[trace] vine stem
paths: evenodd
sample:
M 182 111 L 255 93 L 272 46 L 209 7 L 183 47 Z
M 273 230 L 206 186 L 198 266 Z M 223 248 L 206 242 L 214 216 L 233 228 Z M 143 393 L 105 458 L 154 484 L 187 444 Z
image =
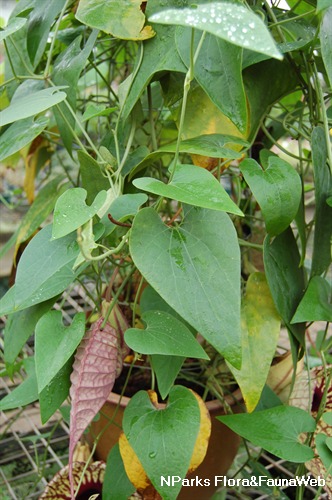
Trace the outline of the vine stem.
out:
M 192 28 L 191 39 L 190 62 L 189 68 L 186 74 L 184 84 L 183 98 L 181 110 L 177 141 L 175 154 L 171 171 L 170 180 L 171 181 L 175 173 L 176 167 L 178 161 L 181 139 L 185 116 L 186 110 L 187 100 L 190 88 L 191 82 L 194 77 L 194 66 L 197 59 L 206 35 L 205 30 L 202 34 L 196 50 L 194 55 L 194 38 L 195 32 Z
M 327 150 L 329 164 L 331 175 L 332 173 L 332 155 L 330 138 L 329 133 L 329 129 L 324 97 L 321 85 L 319 79 L 317 68 L 315 63 L 313 63 L 316 85 L 316 89 L 321 109 L 323 124 L 325 137 Z
M 112 311 L 114 307 L 117 302 L 117 300 L 121 294 L 127 283 L 136 269 L 136 268 L 137 267 L 133 266 L 119 288 L 114 296 L 108 309 L 105 315 L 104 320 L 101 326 L 102 330 L 105 326 Z

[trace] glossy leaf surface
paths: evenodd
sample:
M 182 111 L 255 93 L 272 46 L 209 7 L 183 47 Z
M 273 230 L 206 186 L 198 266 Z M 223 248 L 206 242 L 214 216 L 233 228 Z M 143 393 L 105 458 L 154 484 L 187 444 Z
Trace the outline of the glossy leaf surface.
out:
M 146 326 L 145 330 L 133 328 L 126 331 L 125 336 L 125 340 L 128 346 L 135 351 L 144 354 L 157 354 L 209 359 L 204 350 L 184 324 L 169 314 L 159 311 L 150 311 L 142 315 L 142 319 Z
M 242 363 L 240 371 L 230 367 L 239 385 L 246 404 L 248 412 L 252 412 L 258 403 L 265 384 L 271 363 L 274 356 L 280 332 L 280 318 L 275 308 L 265 277 L 262 273 L 255 273 L 249 276 L 246 288 L 246 292 L 243 302 L 241 314 L 242 334 Z
M 170 183 L 166 184 L 156 179 L 150 178 L 142 178 L 133 180 L 133 184 L 138 188 L 151 193 L 180 201 L 184 203 L 214 210 L 226 211 L 238 215 L 243 215 L 243 213 L 231 199 L 223 187 L 213 175 L 208 171 L 193 165 L 185 165 L 177 164 L 174 176 Z
M 154 210 L 149 207 L 140 211 L 135 218 L 131 232 L 130 247 L 133 260 L 142 274 L 168 304 L 203 335 L 230 363 L 239 368 L 241 360 L 240 333 L 240 257 L 236 233 L 233 225 L 226 213 L 196 208 L 187 209 L 184 224 L 173 229 L 166 227 Z
M 209 32 L 214 35 L 238 46 L 262 53 L 274 58 L 282 59 L 282 56 L 278 50 L 272 37 L 262 20 L 250 10 L 239 4 L 230 4 L 226 2 L 214 2 L 209 4 L 197 5 L 193 8 L 175 9 L 168 9 L 153 15 L 148 18 L 149 21 L 168 25 L 176 25 L 187 26 Z
M 299 442 L 299 435 L 303 432 L 313 432 L 315 429 L 315 420 L 305 411 L 299 408 L 281 405 L 273 408 L 253 413 L 222 416 L 216 418 L 241 436 L 251 441 L 254 445 L 262 447 L 271 453 L 283 459 L 295 462 L 302 463 L 313 458 L 314 452 L 310 447 Z
M 184 478 L 187 472 L 200 426 L 200 409 L 194 394 L 189 390 L 181 386 L 176 386 L 171 389 L 166 409 L 157 409 L 151 401 L 147 392 L 141 391 L 133 396 L 125 411 L 123 421 L 123 429 L 128 440 L 138 457 L 145 471 L 152 483 L 165 500 L 175 499 L 181 487 L 181 482 L 172 487 L 160 485 L 160 470 L 166 476 L 178 475 Z
M 58 239 L 71 233 L 94 217 L 103 205 L 106 199 L 106 191 L 101 191 L 97 195 L 91 206 L 86 205 L 85 200 L 88 192 L 82 188 L 72 188 L 65 191 L 59 198 L 56 203 L 54 211 L 54 220 L 52 234 L 52 239 Z
M 20 120 L 36 115 L 41 112 L 46 110 L 62 101 L 66 98 L 66 94 L 63 90 L 63 85 L 58 87 L 52 87 L 40 90 L 30 95 L 20 98 L 15 99 L 7 108 L 0 112 L 0 122 L 2 126 Z
M 296 216 L 299 206 L 301 198 L 302 190 L 301 180 L 295 169 L 289 164 L 283 160 L 275 156 L 269 156 L 268 161 L 268 166 L 264 171 L 254 159 L 246 159 L 241 163 L 240 168 L 244 177 L 260 206 L 265 220 L 267 232 L 272 236 L 279 234 L 285 230 Z

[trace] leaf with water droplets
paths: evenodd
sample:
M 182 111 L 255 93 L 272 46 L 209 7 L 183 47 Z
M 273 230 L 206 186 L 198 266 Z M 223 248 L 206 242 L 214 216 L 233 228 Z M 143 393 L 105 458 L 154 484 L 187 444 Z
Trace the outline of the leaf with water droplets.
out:
M 112 390 L 115 380 L 121 372 L 123 360 L 128 352 L 123 340 L 124 319 L 122 315 L 118 317 L 119 311 L 113 308 L 113 316 L 118 328 L 114 328 L 108 321 L 101 329 L 104 319 L 102 317 L 94 323 L 86 333 L 77 350 L 71 376 L 71 384 L 70 393 L 72 404 L 70 418 L 70 437 L 69 458 L 70 472 L 72 464 L 74 448 L 86 428 L 91 422 L 106 400 Z
M 236 45 L 264 54 L 277 59 L 283 59 L 282 55 L 278 50 L 274 41 L 263 21 L 249 9 L 241 5 L 222 2 L 216 2 L 205 4 L 192 6 L 191 8 L 177 9 L 168 9 L 150 16 L 149 21 L 162 24 L 188 26 L 202 30 L 213 34 Z

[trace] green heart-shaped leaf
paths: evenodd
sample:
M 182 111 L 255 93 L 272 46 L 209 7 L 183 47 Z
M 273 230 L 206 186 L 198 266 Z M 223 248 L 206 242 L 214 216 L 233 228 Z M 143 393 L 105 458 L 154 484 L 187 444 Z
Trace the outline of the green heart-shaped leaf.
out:
M 305 411 L 299 408 L 281 405 L 262 411 L 245 414 L 240 414 L 217 417 L 217 418 L 235 432 L 246 439 L 250 440 L 254 445 L 262 447 L 266 450 L 283 459 L 295 462 L 302 463 L 312 459 L 314 456 L 314 452 L 310 447 L 299 442 L 299 434 L 306 432 L 314 432 L 316 425 L 314 418 Z
M 300 204 L 302 191 L 301 180 L 295 169 L 285 161 L 275 156 L 268 156 L 268 168 L 264 171 L 254 159 L 247 159 L 242 162 L 240 166 L 241 171 L 244 177 L 260 206 L 265 220 L 267 232 L 272 236 L 277 235 L 284 231 L 296 216 Z
M 129 329 L 125 332 L 125 340 L 128 346 L 135 351 L 144 354 L 178 355 L 177 356 L 209 359 L 204 350 L 184 324 L 172 316 L 164 312 L 158 311 L 151 311 L 142 315 L 143 320 L 147 326 L 145 330 L 133 328 Z
M 162 399 L 166 399 L 182 366 L 185 359 L 185 357 L 155 354 L 150 356 L 152 367 L 156 375 L 158 385 L 158 389 L 161 395 Z M 148 311 L 162 311 L 173 316 L 183 323 L 184 321 L 178 313 L 167 304 L 162 298 L 151 286 L 147 286 L 143 291 L 140 302 L 140 310 L 142 315 Z M 191 326 L 185 321 L 187 328 L 194 332 Z
M 327 281 L 322 277 L 318 276 L 314 276 L 310 281 L 308 286 L 292 320 L 291 323 L 297 323 L 309 321 L 325 321 L 332 322 L 332 305 L 330 301 L 331 293 L 331 287 Z
M 226 211 L 238 215 L 244 214 L 230 198 L 222 186 L 210 172 L 202 168 L 192 165 L 185 165 L 177 164 L 174 176 L 171 182 L 167 184 L 152 178 L 144 178 L 136 179 L 132 182 L 136 187 L 145 191 L 193 205 L 214 210 Z
M 61 89 L 67 88 L 64 86 L 55 86 L 33 92 L 26 96 L 13 100 L 11 104 L 0 113 L 0 120 L 1 126 L 18 121 L 19 120 L 34 116 L 59 103 L 66 98 L 66 93 Z
M 162 399 L 166 399 L 177 377 L 184 362 L 185 358 L 179 356 L 161 355 L 155 354 L 150 356 L 151 360 L 151 365 L 154 372 L 155 372 L 158 385 L 158 389 L 162 398 Z
M 249 413 L 254 410 L 259 400 L 266 381 L 269 370 L 275 351 L 280 332 L 280 318 L 275 308 L 265 276 L 261 273 L 255 273 L 249 276 L 246 288 L 246 293 L 243 302 L 241 314 L 242 334 L 242 361 L 241 370 L 231 369 L 241 389 Z
M 211 3 L 199 5 L 195 4 L 190 8 L 164 10 L 149 17 L 149 21 L 169 25 L 175 25 L 188 26 L 211 33 L 218 37 L 237 45 L 257 52 L 265 54 L 277 59 L 282 59 L 282 56 L 278 50 L 272 37 L 261 18 L 244 6 L 234 3 L 230 4 L 227 2 L 211 2 Z
M 72 232 L 87 222 L 96 215 L 105 202 L 107 195 L 106 191 L 99 192 L 91 206 L 87 206 L 85 202 L 87 195 L 87 191 L 82 188 L 71 188 L 64 192 L 57 201 L 54 212 L 54 219 L 52 235 L 52 239 L 56 239 L 64 236 Z
M 240 326 L 240 253 L 235 229 L 228 215 L 222 212 L 194 207 L 186 211 L 185 220 L 181 226 L 173 228 L 166 227 L 153 208 L 144 208 L 136 215 L 131 232 L 130 243 L 131 254 L 135 264 L 147 280 L 166 302 L 198 331 L 233 365 L 240 369 L 241 357 Z
M 160 478 L 161 473 L 165 476 L 176 476 L 185 477 L 189 467 L 192 454 L 199 430 L 200 424 L 200 410 L 194 394 L 187 388 L 180 386 L 176 386 L 171 389 L 167 406 L 162 410 L 155 407 L 150 400 L 147 392 L 141 391 L 133 396 L 125 411 L 123 421 L 123 430 L 130 444 L 134 450 L 152 483 L 164 500 L 174 500 L 182 486 L 180 482 L 173 486 L 161 485 Z

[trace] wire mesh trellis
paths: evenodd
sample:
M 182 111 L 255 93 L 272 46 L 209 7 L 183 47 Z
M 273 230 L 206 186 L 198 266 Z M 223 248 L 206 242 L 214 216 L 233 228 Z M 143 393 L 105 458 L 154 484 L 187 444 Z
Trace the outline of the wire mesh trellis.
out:
M 34 403 L 22 408 L 1 412 L 0 431 L 0 500 L 16 500 L 35 499 L 39 498 L 49 480 L 63 467 L 68 463 L 69 428 L 60 412 L 56 412 L 46 425 L 41 425 L 38 403 Z M 74 287 L 62 300 L 55 304 L 54 308 L 62 311 L 64 322 L 69 324 L 75 314 L 94 307 L 93 303 L 82 287 Z M 285 460 L 277 459 L 267 453 L 261 453 L 259 461 L 273 477 L 294 478 L 294 473 Z M 226 499 L 251 498 L 258 500 L 267 500 L 271 498 L 271 492 L 257 491 L 252 490 L 243 492 L 229 490 L 226 494 Z M 16 376 L 13 381 L 8 378 L 0 377 L 0 398 L 11 392 L 20 382 L 20 378 Z M 328 500 L 328 495 L 322 491 L 317 498 L 317 489 L 307 484 L 305 488 L 303 498 L 310 499 Z M 24 349 L 24 356 L 32 356 L 34 351 L 33 339 L 29 339 Z M 295 493 L 288 487 L 283 498 L 295 498 Z M 5 324 L 5 318 L 0 318 L 0 330 L 3 331 Z M 252 472 L 247 468 L 248 474 Z
M 39 407 L 36 402 L 25 407 L 5 412 L 1 411 L 0 432 L 1 445 L 0 450 L 0 500 L 13 499 L 17 500 L 38 498 L 43 491 L 46 485 L 56 472 L 66 465 L 68 461 L 68 451 L 69 429 L 60 412 L 56 412 L 46 425 L 41 425 Z M 59 302 L 54 305 L 55 309 L 62 311 L 64 323 L 70 323 L 73 316 L 78 312 L 84 312 L 87 307 L 93 308 L 94 304 L 81 287 L 76 287 Z M 10 393 L 21 382 L 20 378 L 16 376 L 13 381 L 5 377 L 0 377 L 0 399 Z M 23 352 L 24 356 L 33 355 L 33 342 L 31 338 L 25 346 Z M 5 325 L 5 317 L 0 319 L 0 329 L 3 333 Z

